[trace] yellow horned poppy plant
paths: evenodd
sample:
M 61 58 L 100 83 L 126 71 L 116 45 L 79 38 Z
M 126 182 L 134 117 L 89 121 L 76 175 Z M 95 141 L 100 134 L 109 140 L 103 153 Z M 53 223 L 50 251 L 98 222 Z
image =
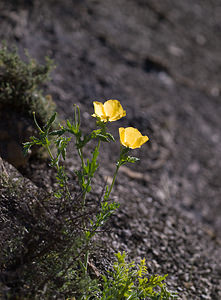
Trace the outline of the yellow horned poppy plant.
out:
M 91 116 L 95 117 L 99 117 L 103 122 L 111 121 L 109 122 L 115 121 L 125 116 L 126 115 L 126 111 L 124 111 L 119 101 L 117 100 L 109 100 L 104 103 L 104 104 L 100 102 L 96 101 L 93 102 L 94 106 L 94 111 L 95 113 Z
M 131 149 L 140 148 L 143 144 L 149 140 L 150 139 L 146 136 L 143 136 L 139 131 L 138 129 L 132 127 L 122 128 L 123 127 L 119 128 L 120 141 L 123 146 L 131 148 Z

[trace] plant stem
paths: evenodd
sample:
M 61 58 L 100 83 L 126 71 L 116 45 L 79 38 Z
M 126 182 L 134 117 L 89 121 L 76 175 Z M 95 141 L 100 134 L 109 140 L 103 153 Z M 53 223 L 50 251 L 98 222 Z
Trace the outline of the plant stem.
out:
M 85 255 L 84 268 L 84 275 L 88 274 L 87 273 L 88 265 L 89 254 L 89 250 L 87 250 Z
M 84 161 L 83 156 L 82 150 L 79 148 L 77 149 L 80 159 L 81 159 L 82 169 L 84 169 L 85 165 Z
M 120 167 L 119 163 L 116 167 L 116 168 L 112 181 L 110 188 L 107 195 L 107 199 L 105 200 L 108 200 L 113 187 L 115 183 L 117 174 Z
M 48 138 L 46 141 L 46 148 L 52 161 L 54 161 L 54 160 L 53 153 L 52 155 L 48 142 Z
M 107 195 L 106 200 L 108 200 L 111 192 L 115 183 L 117 174 L 120 167 L 123 163 L 123 159 L 125 154 L 129 151 L 129 148 L 121 147 L 120 156 L 119 160 L 117 161 L 115 173 L 114 173 L 111 185 Z
M 87 185 L 84 192 L 83 197 L 83 205 L 85 205 L 85 201 L 87 190 L 87 189 L 89 186 L 91 182 L 93 175 L 89 177 L 88 180 Z M 97 149 L 99 152 L 100 144 L 101 144 L 101 140 L 99 138 Z
M 46 148 L 48 152 L 52 162 L 54 163 L 54 157 L 49 146 L 48 139 L 46 141 Z M 57 160 L 56 165 L 57 172 L 59 169 L 59 164 Z
M 86 276 L 88 266 L 89 252 L 89 250 L 87 250 L 85 255 L 84 266 L 84 273 Z M 87 184 L 86 189 L 83 195 L 83 206 L 85 206 L 85 201 L 88 185 L 89 187 L 92 177 L 90 177 L 89 179 L 88 177 L 88 181 Z M 99 138 L 97 149 L 99 150 L 101 142 L 101 141 Z
M 99 150 L 101 142 L 101 140 L 99 139 L 97 148 L 99 152 Z

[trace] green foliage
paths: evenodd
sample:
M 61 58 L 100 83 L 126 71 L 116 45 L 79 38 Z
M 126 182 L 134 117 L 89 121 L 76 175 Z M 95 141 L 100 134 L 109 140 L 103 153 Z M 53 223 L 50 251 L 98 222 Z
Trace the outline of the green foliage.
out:
M 123 164 L 137 162 L 137 158 L 129 156 L 129 148 L 121 147 L 119 158 L 116 163 L 116 167 L 111 184 L 106 184 L 99 202 L 89 206 L 87 200 L 92 187 L 92 180 L 99 166 L 98 161 L 101 142 L 115 142 L 114 138 L 107 130 L 107 123 L 103 122 L 97 117 L 96 128 L 88 134 L 84 134 L 81 130 L 80 109 L 74 106 L 74 119 L 56 127 L 56 113 L 52 114 L 43 125 L 34 114 L 34 121 L 38 131 L 38 136 L 32 136 L 28 142 L 24 143 L 24 151 L 26 155 L 33 146 L 39 146 L 47 150 L 50 160 L 50 166 L 55 170 L 58 188 L 51 193 L 42 197 L 31 194 L 33 199 L 28 199 L 20 205 L 24 189 L 22 185 L 15 187 L 5 200 L 0 197 L 5 213 L 4 218 L 10 225 L 14 222 L 13 231 L 9 225 L 7 229 L 12 231 L 13 242 L 10 238 L 6 239 L 3 254 L 0 260 L 0 266 L 6 273 L 10 280 L 19 269 L 19 278 L 16 277 L 17 285 L 24 290 L 15 289 L 11 299 L 18 295 L 23 299 L 68 299 L 87 300 L 91 299 L 112 300 L 140 299 L 165 300 L 175 299 L 175 295 L 167 290 L 165 282 L 166 276 L 160 276 L 156 275 L 148 276 L 145 260 L 141 260 L 137 267 L 133 262 L 126 263 L 126 254 L 116 253 L 117 260 L 106 275 L 102 275 L 98 278 L 92 278 L 89 271 L 89 256 L 92 251 L 94 237 L 120 205 L 115 202 L 109 200 L 119 169 Z M 66 158 L 66 152 L 73 137 L 80 163 L 80 167 L 75 171 L 81 191 L 78 195 L 74 195 L 70 190 L 69 178 L 63 163 Z M 93 140 L 95 145 L 90 158 L 84 158 L 84 147 Z
M 106 300 L 139 300 L 143 299 L 158 300 L 173 300 L 178 299 L 177 293 L 168 290 L 165 281 L 167 275 L 162 276 L 158 275 L 149 275 L 147 269 L 145 259 L 142 259 L 138 265 L 133 262 L 126 262 L 126 252 L 121 253 L 119 252 L 115 254 L 116 260 L 107 273 L 107 275 L 102 275 L 100 279 L 92 279 L 87 276 L 81 276 L 78 280 L 78 293 L 74 299 L 85 300 L 95 299 Z M 72 297 L 67 299 L 73 299 Z
M 95 220 L 91 219 L 90 218 L 91 229 L 90 231 L 86 231 L 86 238 L 90 240 L 96 233 L 96 232 L 100 227 L 104 225 L 110 216 L 114 213 L 117 208 L 119 208 L 119 204 L 114 202 L 112 203 L 108 203 L 107 201 L 103 201 L 101 204 L 101 209 L 99 213 L 95 216 Z
M 73 195 L 69 200 L 59 197 L 57 198 L 38 189 L 35 189 L 21 179 L 16 181 L 7 179 L 0 181 L 0 204 L 1 210 L 0 217 L 1 221 L 4 220 L 4 225 L 1 231 L 1 236 L 5 238 L 0 241 L 1 250 L 0 263 L 1 274 L 3 281 L 6 285 L 7 297 L 3 299 L 52 299 L 55 297 L 66 297 L 78 289 L 79 280 L 72 280 L 72 278 L 81 278 L 86 282 L 89 274 L 84 275 L 79 267 L 80 261 L 83 261 L 89 246 L 85 238 L 85 234 L 84 225 L 88 223 L 88 215 L 93 215 L 89 207 L 82 212 L 82 203 L 79 195 Z
M 119 167 L 127 163 L 134 163 L 140 160 L 138 159 L 140 158 L 129 156 L 128 153 L 130 150 L 128 147 L 122 147 L 121 149 L 120 156 L 119 160 L 117 162 L 117 166 Z
M 168 291 L 164 282 L 166 277 L 157 275 L 147 276 L 147 268 L 144 259 L 137 268 L 134 263 L 127 263 L 125 259 L 127 254 L 116 254 L 117 262 L 113 264 L 113 269 L 109 272 L 107 276 L 102 276 L 102 283 L 95 279 L 91 279 L 88 273 L 89 250 L 92 239 L 99 229 L 106 223 L 108 219 L 115 211 L 119 207 L 118 203 L 109 201 L 110 194 L 114 185 L 119 168 L 124 164 L 129 163 L 135 163 L 139 158 L 128 156 L 130 148 L 121 147 L 119 158 L 116 163 L 116 169 L 110 186 L 106 185 L 104 194 L 97 212 L 91 216 L 88 220 L 83 222 L 84 232 L 81 242 L 85 245 L 87 250 L 84 253 L 84 259 L 79 259 L 79 270 L 74 266 L 68 268 L 65 273 L 57 272 L 65 276 L 65 282 L 61 289 L 63 291 L 71 290 L 69 296 L 77 296 L 77 299 L 83 300 L 88 299 L 100 299 L 104 300 L 109 299 L 118 300 L 131 299 L 136 300 L 140 299 L 165 300 L 176 299 L 176 295 Z M 103 122 L 98 118 L 96 123 L 97 128 L 88 134 L 84 135 L 80 128 L 80 110 L 75 105 L 74 110 L 74 121 L 66 120 L 66 126 L 60 125 L 60 128 L 56 130 L 50 130 L 57 115 L 53 114 L 45 126 L 41 128 L 36 119 L 34 113 L 34 119 L 39 132 L 39 138 L 31 137 L 31 141 L 24 144 L 25 154 L 34 145 L 39 145 L 43 147 L 48 151 L 51 161 L 50 165 L 56 168 L 57 172 L 57 179 L 60 189 L 53 194 L 57 198 L 66 198 L 66 200 L 71 197 L 68 187 L 68 180 L 64 168 L 61 163 L 61 159 L 65 160 L 67 147 L 73 135 L 75 139 L 75 144 L 81 163 L 81 168 L 75 171 L 82 190 L 82 212 L 87 208 L 86 196 L 91 190 L 91 181 L 98 167 L 98 159 L 101 142 L 106 142 L 115 141 L 113 136 L 107 132 L 107 123 Z M 91 158 L 84 159 L 83 149 L 92 139 L 96 139 L 97 143 L 92 154 Z M 53 143 L 57 150 L 57 154 L 52 154 L 51 147 Z
M 4 44 L 0 49 L 0 107 L 4 107 L 8 109 L 17 111 L 26 115 L 31 116 L 33 111 L 37 112 L 40 124 L 44 124 L 55 109 L 55 105 L 50 96 L 44 96 L 39 88 L 49 77 L 49 73 L 53 67 L 52 61 L 46 57 L 46 65 L 40 65 L 26 53 L 26 62 L 21 59 L 15 48 L 11 51 Z
M 162 276 L 156 275 L 147 276 L 147 269 L 145 259 L 141 260 L 139 265 L 137 266 L 132 262 L 126 262 L 126 256 L 125 251 L 122 255 L 119 251 L 116 255 L 117 260 L 113 266 L 113 270 L 109 271 L 108 276 L 102 276 L 104 281 L 102 293 L 101 300 L 124 300 L 128 299 L 133 300 L 145 299 L 160 300 L 168 300 L 177 299 L 176 294 L 167 290 L 166 285 L 164 281 L 167 275 Z

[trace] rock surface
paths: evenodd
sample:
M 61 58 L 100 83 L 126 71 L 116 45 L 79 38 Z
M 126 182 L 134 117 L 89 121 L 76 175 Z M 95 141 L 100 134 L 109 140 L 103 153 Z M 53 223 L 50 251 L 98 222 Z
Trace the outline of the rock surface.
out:
M 127 113 L 127 117 L 111 126 L 116 139 L 118 126 L 134 126 L 150 137 L 150 142 L 134 153 L 141 158 L 141 162 L 124 170 L 119 177 L 113 197 L 121 203 L 121 210 L 111 221 L 113 231 L 105 237 L 105 241 L 116 250 L 125 250 L 136 259 L 145 256 L 150 263 L 150 270 L 159 273 L 169 273 L 168 280 L 171 286 L 180 292 L 180 299 L 204 299 L 219 300 L 221 296 L 220 242 L 221 184 L 221 138 L 220 134 L 221 124 L 220 85 L 221 76 L 220 59 L 221 38 L 219 38 L 221 13 L 221 5 L 218 0 L 206 1 L 167 1 L 139 0 L 73 1 L 69 0 L 59 1 L 7 1 L 3 0 L 0 4 L 0 39 L 17 45 L 21 53 L 25 47 L 40 62 L 47 55 L 54 59 L 57 68 L 47 89 L 57 104 L 59 113 L 66 118 L 72 116 L 72 104 L 79 104 L 83 115 L 82 124 L 85 130 L 94 126 L 94 122 L 91 118 L 93 100 L 119 99 Z M 116 161 L 119 148 L 114 145 L 105 145 L 101 154 L 100 177 L 97 178 L 97 185 L 102 184 L 107 176 L 112 176 L 113 164 L 108 163 Z M 32 174 L 34 180 L 41 178 L 41 171 L 39 176 Z M 70 166 L 75 163 L 70 161 Z

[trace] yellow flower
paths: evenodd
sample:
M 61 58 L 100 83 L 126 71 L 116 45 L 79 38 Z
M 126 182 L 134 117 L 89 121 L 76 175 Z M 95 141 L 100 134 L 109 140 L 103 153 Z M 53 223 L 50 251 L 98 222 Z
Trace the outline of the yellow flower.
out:
M 146 136 L 144 136 L 135 128 L 132 127 L 122 128 L 123 127 L 119 128 L 120 141 L 123 146 L 128 147 L 132 149 L 139 148 L 146 142 L 150 139 Z
M 126 115 L 126 111 L 124 111 L 119 101 L 117 100 L 109 100 L 104 103 L 104 104 L 100 102 L 96 101 L 93 102 L 94 107 L 94 111 L 95 113 L 91 116 L 95 117 L 99 117 L 103 122 L 111 121 L 109 122 L 115 121 L 125 116 Z

